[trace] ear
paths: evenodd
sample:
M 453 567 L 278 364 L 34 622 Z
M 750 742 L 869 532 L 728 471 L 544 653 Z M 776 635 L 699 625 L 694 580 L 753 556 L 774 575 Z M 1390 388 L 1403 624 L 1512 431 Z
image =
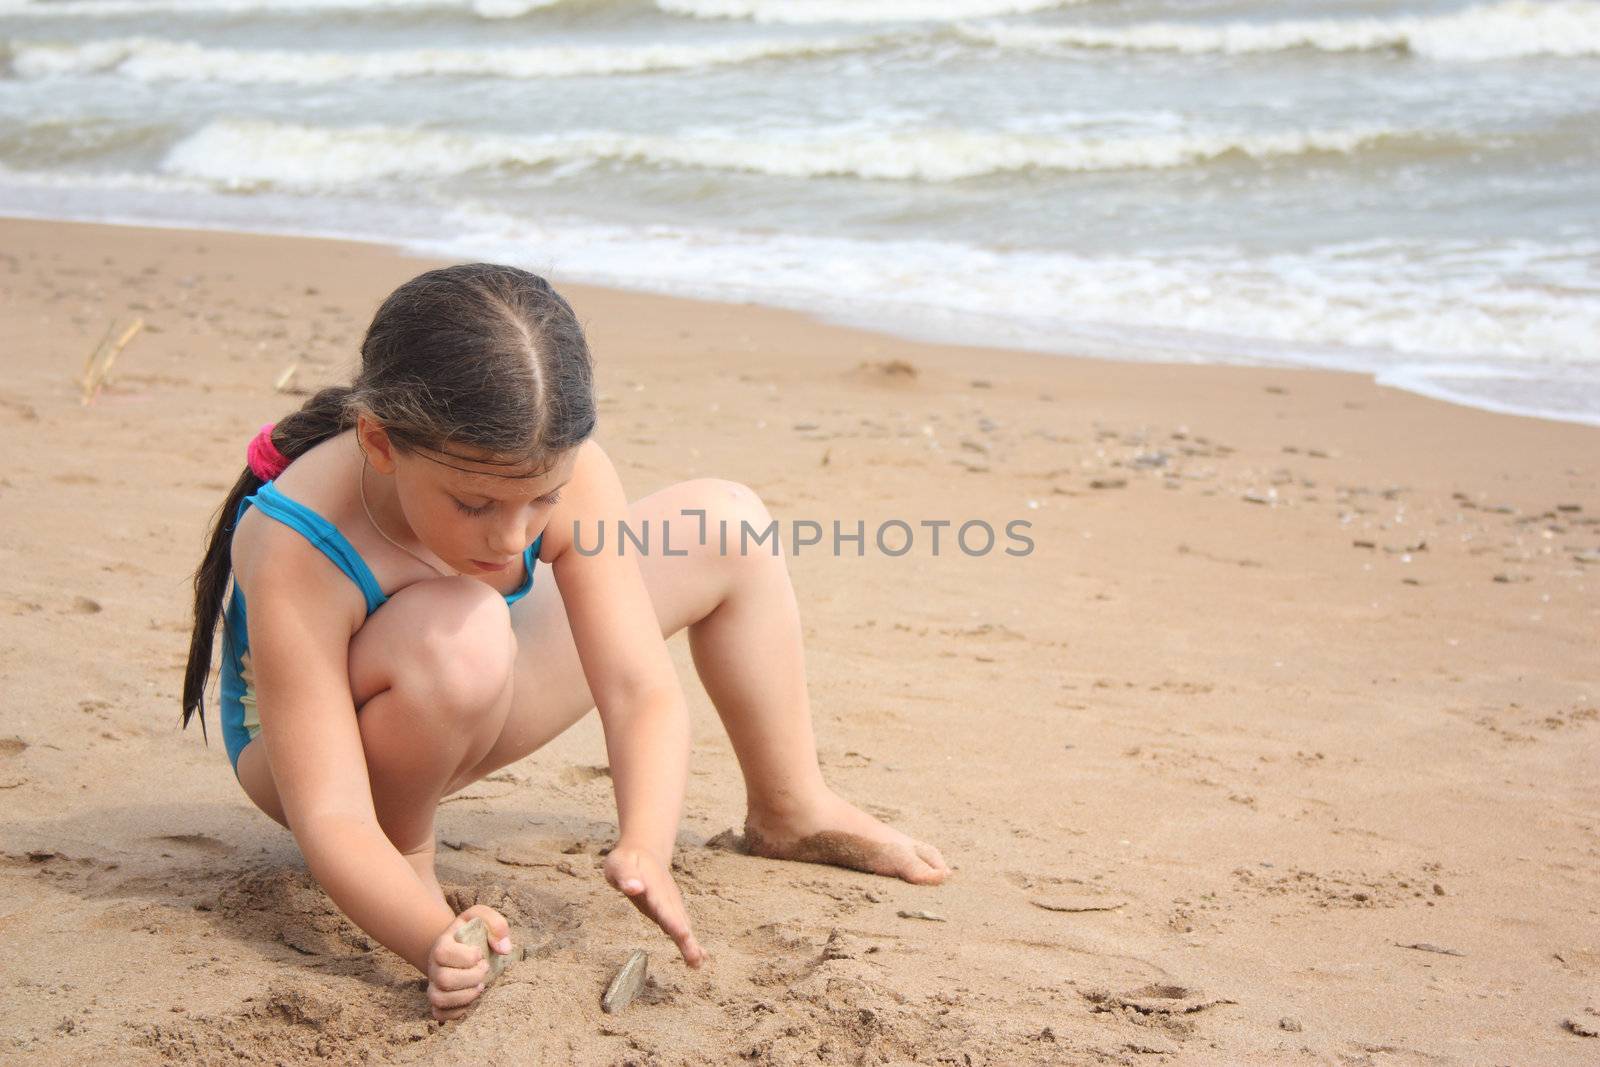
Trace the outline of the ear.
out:
M 388 475 L 394 473 L 397 465 L 396 448 L 383 426 L 365 414 L 359 414 L 357 420 L 357 430 L 358 442 L 374 469 L 381 474 Z

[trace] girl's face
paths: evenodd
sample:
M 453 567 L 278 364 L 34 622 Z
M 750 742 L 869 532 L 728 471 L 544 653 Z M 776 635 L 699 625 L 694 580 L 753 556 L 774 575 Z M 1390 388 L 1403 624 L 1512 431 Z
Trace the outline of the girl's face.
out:
M 376 466 L 391 468 L 398 507 L 418 540 L 455 571 L 487 580 L 518 567 L 525 548 L 541 535 L 560 496 L 560 489 L 570 480 L 577 458 L 577 448 L 566 452 L 551 469 L 535 476 L 506 477 L 509 468 L 484 462 L 496 458 L 468 447 L 453 447 L 451 454 L 399 450 L 387 441 L 387 454 L 381 461 L 373 448 L 368 451 Z

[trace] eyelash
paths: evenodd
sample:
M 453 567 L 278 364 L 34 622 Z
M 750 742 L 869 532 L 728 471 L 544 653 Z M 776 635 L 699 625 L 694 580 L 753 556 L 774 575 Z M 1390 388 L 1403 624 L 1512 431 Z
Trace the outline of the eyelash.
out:
M 477 507 L 469 506 L 452 497 L 452 501 L 461 513 L 471 516 L 480 516 L 488 512 L 493 506 L 493 501 Z M 549 505 L 553 505 L 561 500 L 560 490 L 539 499 L 539 502 Z

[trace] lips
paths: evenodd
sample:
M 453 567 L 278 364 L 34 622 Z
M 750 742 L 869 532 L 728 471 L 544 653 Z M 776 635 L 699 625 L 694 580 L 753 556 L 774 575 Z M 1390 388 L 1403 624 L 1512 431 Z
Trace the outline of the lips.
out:
M 498 563 L 489 563 L 475 559 L 470 561 L 481 570 L 487 572 L 503 571 L 510 567 L 513 561 L 509 560 Z

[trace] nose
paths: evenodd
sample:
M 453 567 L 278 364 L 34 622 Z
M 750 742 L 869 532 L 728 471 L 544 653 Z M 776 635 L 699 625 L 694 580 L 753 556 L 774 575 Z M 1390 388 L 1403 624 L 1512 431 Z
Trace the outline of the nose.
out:
M 498 555 L 509 556 L 521 553 L 529 542 L 526 538 L 527 526 L 526 517 L 519 508 L 508 516 L 505 521 L 496 524 L 490 544 L 491 549 Z

